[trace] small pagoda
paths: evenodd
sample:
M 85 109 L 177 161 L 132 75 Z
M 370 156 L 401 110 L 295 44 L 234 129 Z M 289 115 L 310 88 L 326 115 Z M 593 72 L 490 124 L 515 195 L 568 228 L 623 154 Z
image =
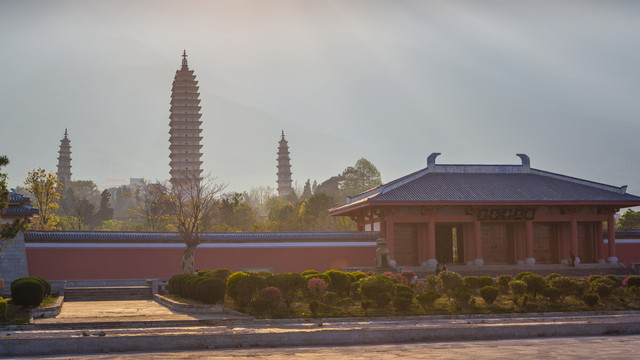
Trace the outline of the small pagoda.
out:
M 279 142 L 277 164 L 278 173 L 277 171 L 278 196 L 282 197 L 286 196 L 292 193 L 292 181 L 291 174 L 292 176 L 291 168 L 288 143 L 285 138 L 284 131 L 282 131 L 281 138 Z
M 200 179 L 202 171 L 201 167 L 202 163 L 200 159 L 202 155 L 201 151 L 202 147 L 201 142 L 202 136 L 199 92 L 198 82 L 194 73 L 188 66 L 186 51 L 183 51 L 182 67 L 176 71 L 172 88 L 170 114 L 170 167 L 171 183 L 175 184 L 188 179 Z
M 57 180 L 66 188 L 67 184 L 71 181 L 71 148 L 70 141 L 68 137 L 68 133 L 66 127 L 65 129 L 64 138 L 60 140 L 60 144 L 58 160 L 57 171 Z

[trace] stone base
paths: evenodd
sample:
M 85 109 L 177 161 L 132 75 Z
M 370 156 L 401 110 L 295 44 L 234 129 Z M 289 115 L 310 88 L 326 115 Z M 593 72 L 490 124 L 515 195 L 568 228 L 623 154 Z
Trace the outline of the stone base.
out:
M 396 268 L 397 264 L 396 260 L 390 260 L 390 263 L 391 267 Z
M 580 264 L 581 261 L 579 257 L 575 257 L 574 264 L 575 267 L 576 265 Z
M 516 263 L 517 266 L 524 266 L 525 264 L 523 260 L 518 260 Z
M 599 259 L 598 262 L 598 264 L 606 264 L 606 259 Z
M 479 266 L 484 265 L 484 260 L 481 258 L 477 259 L 474 260 L 474 265 L 475 265 Z
M 430 259 L 428 260 L 427 261 L 427 265 L 430 266 L 435 266 L 433 267 L 437 266 L 438 262 L 436 259 Z
M 524 261 L 525 264 L 528 265 L 534 265 L 536 261 L 535 258 L 526 258 Z
M 474 264 L 474 262 L 473 261 L 469 261 L 465 264 L 468 266 L 473 266 Z
M 569 265 L 570 263 L 571 262 L 567 259 L 563 259 L 560 261 L 561 265 Z
M 609 257 L 607 258 L 607 262 L 612 263 L 618 263 L 618 258 L 614 256 L 613 257 Z

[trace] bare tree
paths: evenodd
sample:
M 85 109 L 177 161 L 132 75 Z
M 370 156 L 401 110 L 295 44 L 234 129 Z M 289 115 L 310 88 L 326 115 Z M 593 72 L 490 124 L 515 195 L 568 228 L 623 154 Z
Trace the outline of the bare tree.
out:
M 194 258 L 196 247 L 201 243 L 201 235 L 204 228 L 203 223 L 207 215 L 211 214 L 216 204 L 216 199 L 218 195 L 225 187 L 225 185 L 216 183 L 209 177 L 204 178 L 188 177 L 159 187 L 163 195 L 163 200 L 168 211 L 168 220 L 177 230 L 180 234 L 183 241 L 186 245 L 181 265 L 183 273 L 193 273 L 194 269 Z

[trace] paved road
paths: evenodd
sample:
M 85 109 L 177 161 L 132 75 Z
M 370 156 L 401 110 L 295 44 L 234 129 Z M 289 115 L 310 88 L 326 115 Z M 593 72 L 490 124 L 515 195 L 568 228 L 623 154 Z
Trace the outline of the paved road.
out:
M 46 357 L 29 357 L 35 359 L 80 359 L 89 358 L 99 360 L 113 360 L 117 359 L 134 360 L 233 359 L 247 359 L 266 360 L 292 358 L 304 360 L 349 359 L 371 360 L 376 359 L 499 359 L 638 359 L 640 355 L 640 335 L 632 336 L 584 337 L 554 338 L 514 340 L 479 341 L 403 344 L 333 347 L 308 347 L 237 349 L 194 351 L 127 353 L 92 355 L 82 355 Z

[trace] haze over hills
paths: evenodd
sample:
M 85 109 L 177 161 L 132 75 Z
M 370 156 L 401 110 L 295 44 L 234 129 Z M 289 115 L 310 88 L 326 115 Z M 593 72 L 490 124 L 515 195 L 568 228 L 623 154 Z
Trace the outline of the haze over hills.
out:
M 516 152 L 528 153 L 533 167 L 616 185 L 629 184 L 629 193 L 640 194 L 640 167 L 636 143 L 640 127 L 640 32 L 640 4 L 624 2 L 484 3 L 461 1 L 336 2 L 255 1 L 221 2 L 116 2 L 92 4 L 70 1 L 52 4 L 27 1 L 0 5 L 0 44 L 8 55 L 0 59 L 0 101 L 2 130 L 0 152 L 9 156 L 9 185 L 19 185 L 29 170 L 38 167 L 55 170 L 58 145 L 66 126 L 72 142 L 73 179 L 90 179 L 102 186 L 135 177 L 160 180 L 168 178 L 168 121 L 171 83 L 185 47 L 200 85 L 202 103 L 204 170 L 239 192 L 258 185 L 275 186 L 277 140 L 283 129 L 290 144 L 294 179 L 301 185 L 308 178 L 323 181 L 364 156 L 376 165 L 386 182 L 425 166 L 428 153 L 441 152 L 438 163 L 519 163 Z

